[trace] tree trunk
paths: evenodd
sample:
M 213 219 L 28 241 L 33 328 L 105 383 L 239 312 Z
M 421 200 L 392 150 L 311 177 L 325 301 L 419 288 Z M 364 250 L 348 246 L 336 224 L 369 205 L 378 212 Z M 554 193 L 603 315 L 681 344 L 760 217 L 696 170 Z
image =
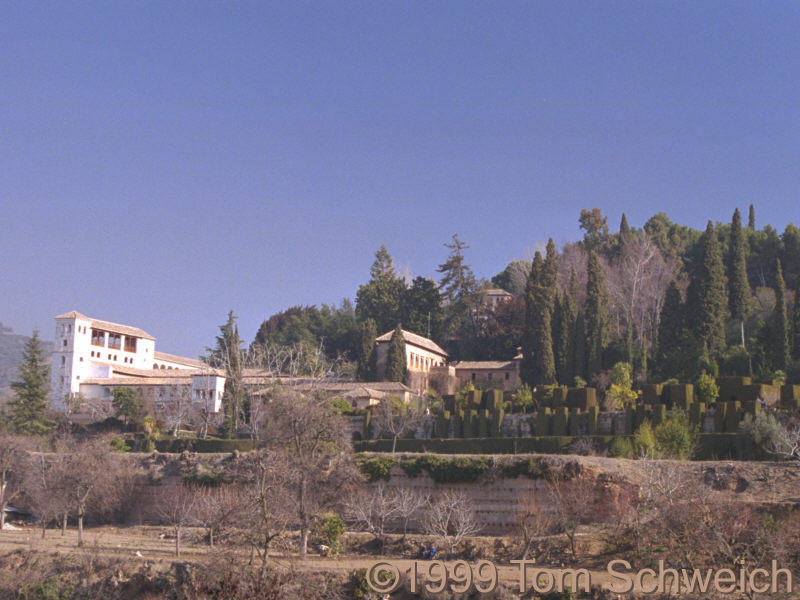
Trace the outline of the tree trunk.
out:
M 46 530 L 47 524 L 47 523 L 43 518 L 42 523 L 42 534 L 41 538 L 44 539 L 45 539 Z
M 209 531 L 209 546 L 212 547 L 214 546 L 214 532 L 213 528 L 210 528 Z
M 309 534 L 309 530 L 307 526 L 304 525 L 301 529 L 300 550 L 300 555 L 301 559 L 305 559 L 307 554 L 307 546 Z
M 83 520 L 84 516 L 81 510 L 78 514 L 78 546 L 83 546 Z
M 745 339 L 744 319 L 741 319 L 740 321 L 741 339 L 741 343 L 742 349 L 746 350 Z
M 181 529 L 182 528 L 178 527 L 175 530 L 175 551 L 176 557 L 180 557 L 180 549 L 181 533 Z
M 64 536 L 66 532 L 67 528 L 68 520 L 68 513 L 69 512 L 65 511 L 62 517 L 62 536 Z

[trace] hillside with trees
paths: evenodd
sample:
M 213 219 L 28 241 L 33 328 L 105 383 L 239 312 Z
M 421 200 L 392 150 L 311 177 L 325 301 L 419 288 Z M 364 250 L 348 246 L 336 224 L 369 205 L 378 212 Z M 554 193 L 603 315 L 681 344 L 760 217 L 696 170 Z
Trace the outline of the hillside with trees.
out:
M 457 360 L 508 360 L 524 349 L 523 378 L 527 383 L 572 385 L 577 379 L 597 383 L 618 361 L 632 364 L 635 381 L 694 380 L 704 371 L 716 375 L 752 375 L 761 379 L 800 382 L 800 310 L 797 299 L 800 282 L 800 229 L 789 222 L 781 233 L 769 224 L 757 230 L 754 206 L 749 206 L 746 226 L 738 209 L 731 215 L 712 215 L 703 231 L 673 222 L 663 213 L 657 213 L 639 227 L 629 223 L 624 213 L 615 233 L 599 208 L 582 210 L 578 218 L 583 238 L 557 248 L 552 240 L 531 261 L 514 260 L 489 280 L 477 276 L 468 264 L 468 244 L 455 235 L 445 245 L 444 261 L 435 268 L 436 277 L 418 276 L 409 282 L 396 271 L 391 254 L 384 245 L 377 249 L 368 280 L 355 291 L 355 304 L 345 299 L 340 306 L 291 307 L 264 320 L 253 345 L 287 345 L 301 343 L 323 347 L 327 356 L 359 363 L 358 372 L 363 379 L 369 371 L 364 361 L 364 330 L 383 334 L 398 327 L 433 339 Z M 487 303 L 484 293 L 488 288 L 501 288 L 513 294 L 511 301 Z

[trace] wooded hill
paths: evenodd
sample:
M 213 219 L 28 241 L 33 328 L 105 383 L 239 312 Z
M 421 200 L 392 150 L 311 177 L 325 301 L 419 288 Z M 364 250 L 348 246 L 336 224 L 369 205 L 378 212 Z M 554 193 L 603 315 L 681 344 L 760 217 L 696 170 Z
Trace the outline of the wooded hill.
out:
M 263 321 L 253 344 L 323 343 L 329 357 L 345 355 L 352 360 L 364 360 L 362 332 L 371 320 L 379 335 L 402 324 L 403 328 L 429 337 L 447 349 L 453 359 L 508 360 L 522 347 L 527 357 L 522 366 L 523 379 L 532 385 L 555 383 L 572 385 L 576 378 L 603 383 L 604 373 L 620 360 L 632 364 L 638 381 L 661 381 L 672 378 L 693 382 L 703 370 L 720 375 L 752 375 L 767 380 L 783 378 L 800 383 L 800 308 L 796 300 L 800 279 L 800 228 L 789 223 L 781 234 L 769 224 L 758 230 L 752 204 L 744 221 L 739 212 L 700 231 L 673 222 L 663 213 L 656 214 L 639 228 L 629 225 L 624 214 L 615 233 L 599 209 L 582 210 L 579 219 L 584 238 L 557 249 L 551 240 L 544 253 L 537 252 L 533 262 L 514 260 L 488 281 L 476 277 L 464 256 L 468 247 L 456 234 L 446 246 L 450 253 L 437 269 L 438 281 L 420 276 L 408 283 L 396 273 L 390 253 L 382 246 L 376 253 L 369 280 L 358 288 L 354 305 L 292 307 Z M 496 286 L 514 294 L 512 300 L 491 306 L 481 291 Z

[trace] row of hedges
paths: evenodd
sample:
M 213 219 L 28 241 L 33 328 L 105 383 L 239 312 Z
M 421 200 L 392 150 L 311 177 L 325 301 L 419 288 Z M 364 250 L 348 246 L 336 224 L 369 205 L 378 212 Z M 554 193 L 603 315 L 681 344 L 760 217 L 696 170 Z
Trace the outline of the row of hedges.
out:
M 445 454 L 474 454 L 481 455 L 504 454 L 553 454 L 564 453 L 573 442 L 583 439 L 591 440 L 594 449 L 601 452 L 609 450 L 613 441 L 617 438 L 629 438 L 629 436 L 596 436 L 544 436 L 508 438 L 406 439 L 397 440 L 397 452 Z M 741 460 L 750 459 L 751 453 L 747 451 L 743 438 L 737 433 L 709 433 L 697 435 L 696 460 L 729 459 Z M 356 452 L 391 453 L 392 440 L 368 440 L 354 443 Z M 388 471 L 397 461 L 392 458 L 382 459 L 378 457 L 369 459 L 395 461 L 383 463 L 382 472 L 386 474 L 379 478 L 388 478 Z
M 571 479 L 580 473 L 580 465 L 575 462 L 569 462 L 562 466 L 556 465 L 543 458 L 527 457 L 460 456 L 449 458 L 434 454 L 418 456 L 378 456 L 361 454 L 356 457 L 356 462 L 360 469 L 367 477 L 369 482 L 375 482 L 380 480 L 389 481 L 391 477 L 391 468 L 398 464 L 408 477 L 416 477 L 424 471 L 437 483 L 470 483 L 475 481 L 490 469 L 497 468 L 504 478 L 513 478 L 524 476 L 533 479 L 543 478 L 565 480 Z
M 229 453 L 237 450 L 241 452 L 247 452 L 259 447 L 260 443 L 258 440 L 244 439 L 218 439 L 214 440 L 192 439 L 184 439 L 179 438 L 171 439 L 159 440 L 155 442 L 156 450 L 165 453 L 180 453 L 186 451 L 202 453 Z

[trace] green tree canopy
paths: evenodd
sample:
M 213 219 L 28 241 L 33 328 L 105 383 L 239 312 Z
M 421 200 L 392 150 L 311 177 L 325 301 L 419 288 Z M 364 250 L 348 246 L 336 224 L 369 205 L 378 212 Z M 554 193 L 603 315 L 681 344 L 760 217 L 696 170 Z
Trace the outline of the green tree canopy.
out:
M 400 312 L 402 297 L 405 290 L 405 282 L 396 276 L 392 258 L 385 246 L 381 245 L 380 249 L 375 254 L 375 260 L 370 269 L 370 281 L 358 288 L 356 299 L 356 315 L 361 322 L 371 317 L 375 322 L 378 331 L 386 331 L 396 326 L 401 317 Z
M 725 346 L 725 321 L 728 303 L 725 276 L 721 249 L 712 222 L 708 221 L 707 228 L 700 241 L 700 253 L 697 264 L 692 272 L 687 301 L 690 308 L 689 315 L 690 324 L 694 333 L 707 351 L 713 354 L 722 351 Z
M 406 358 L 405 344 L 401 326 L 398 324 L 392 336 L 389 347 L 386 362 L 386 368 L 385 379 L 389 381 L 400 382 L 404 381 L 407 369 Z
M 48 407 L 48 397 L 50 389 L 49 374 L 49 365 L 44 353 L 36 329 L 31 338 L 27 341 L 23 350 L 22 361 L 19 367 L 19 379 L 11 383 L 11 387 L 16 396 L 9 401 L 10 423 L 16 432 L 25 434 L 40 435 L 47 433 L 55 424 L 46 418 Z

